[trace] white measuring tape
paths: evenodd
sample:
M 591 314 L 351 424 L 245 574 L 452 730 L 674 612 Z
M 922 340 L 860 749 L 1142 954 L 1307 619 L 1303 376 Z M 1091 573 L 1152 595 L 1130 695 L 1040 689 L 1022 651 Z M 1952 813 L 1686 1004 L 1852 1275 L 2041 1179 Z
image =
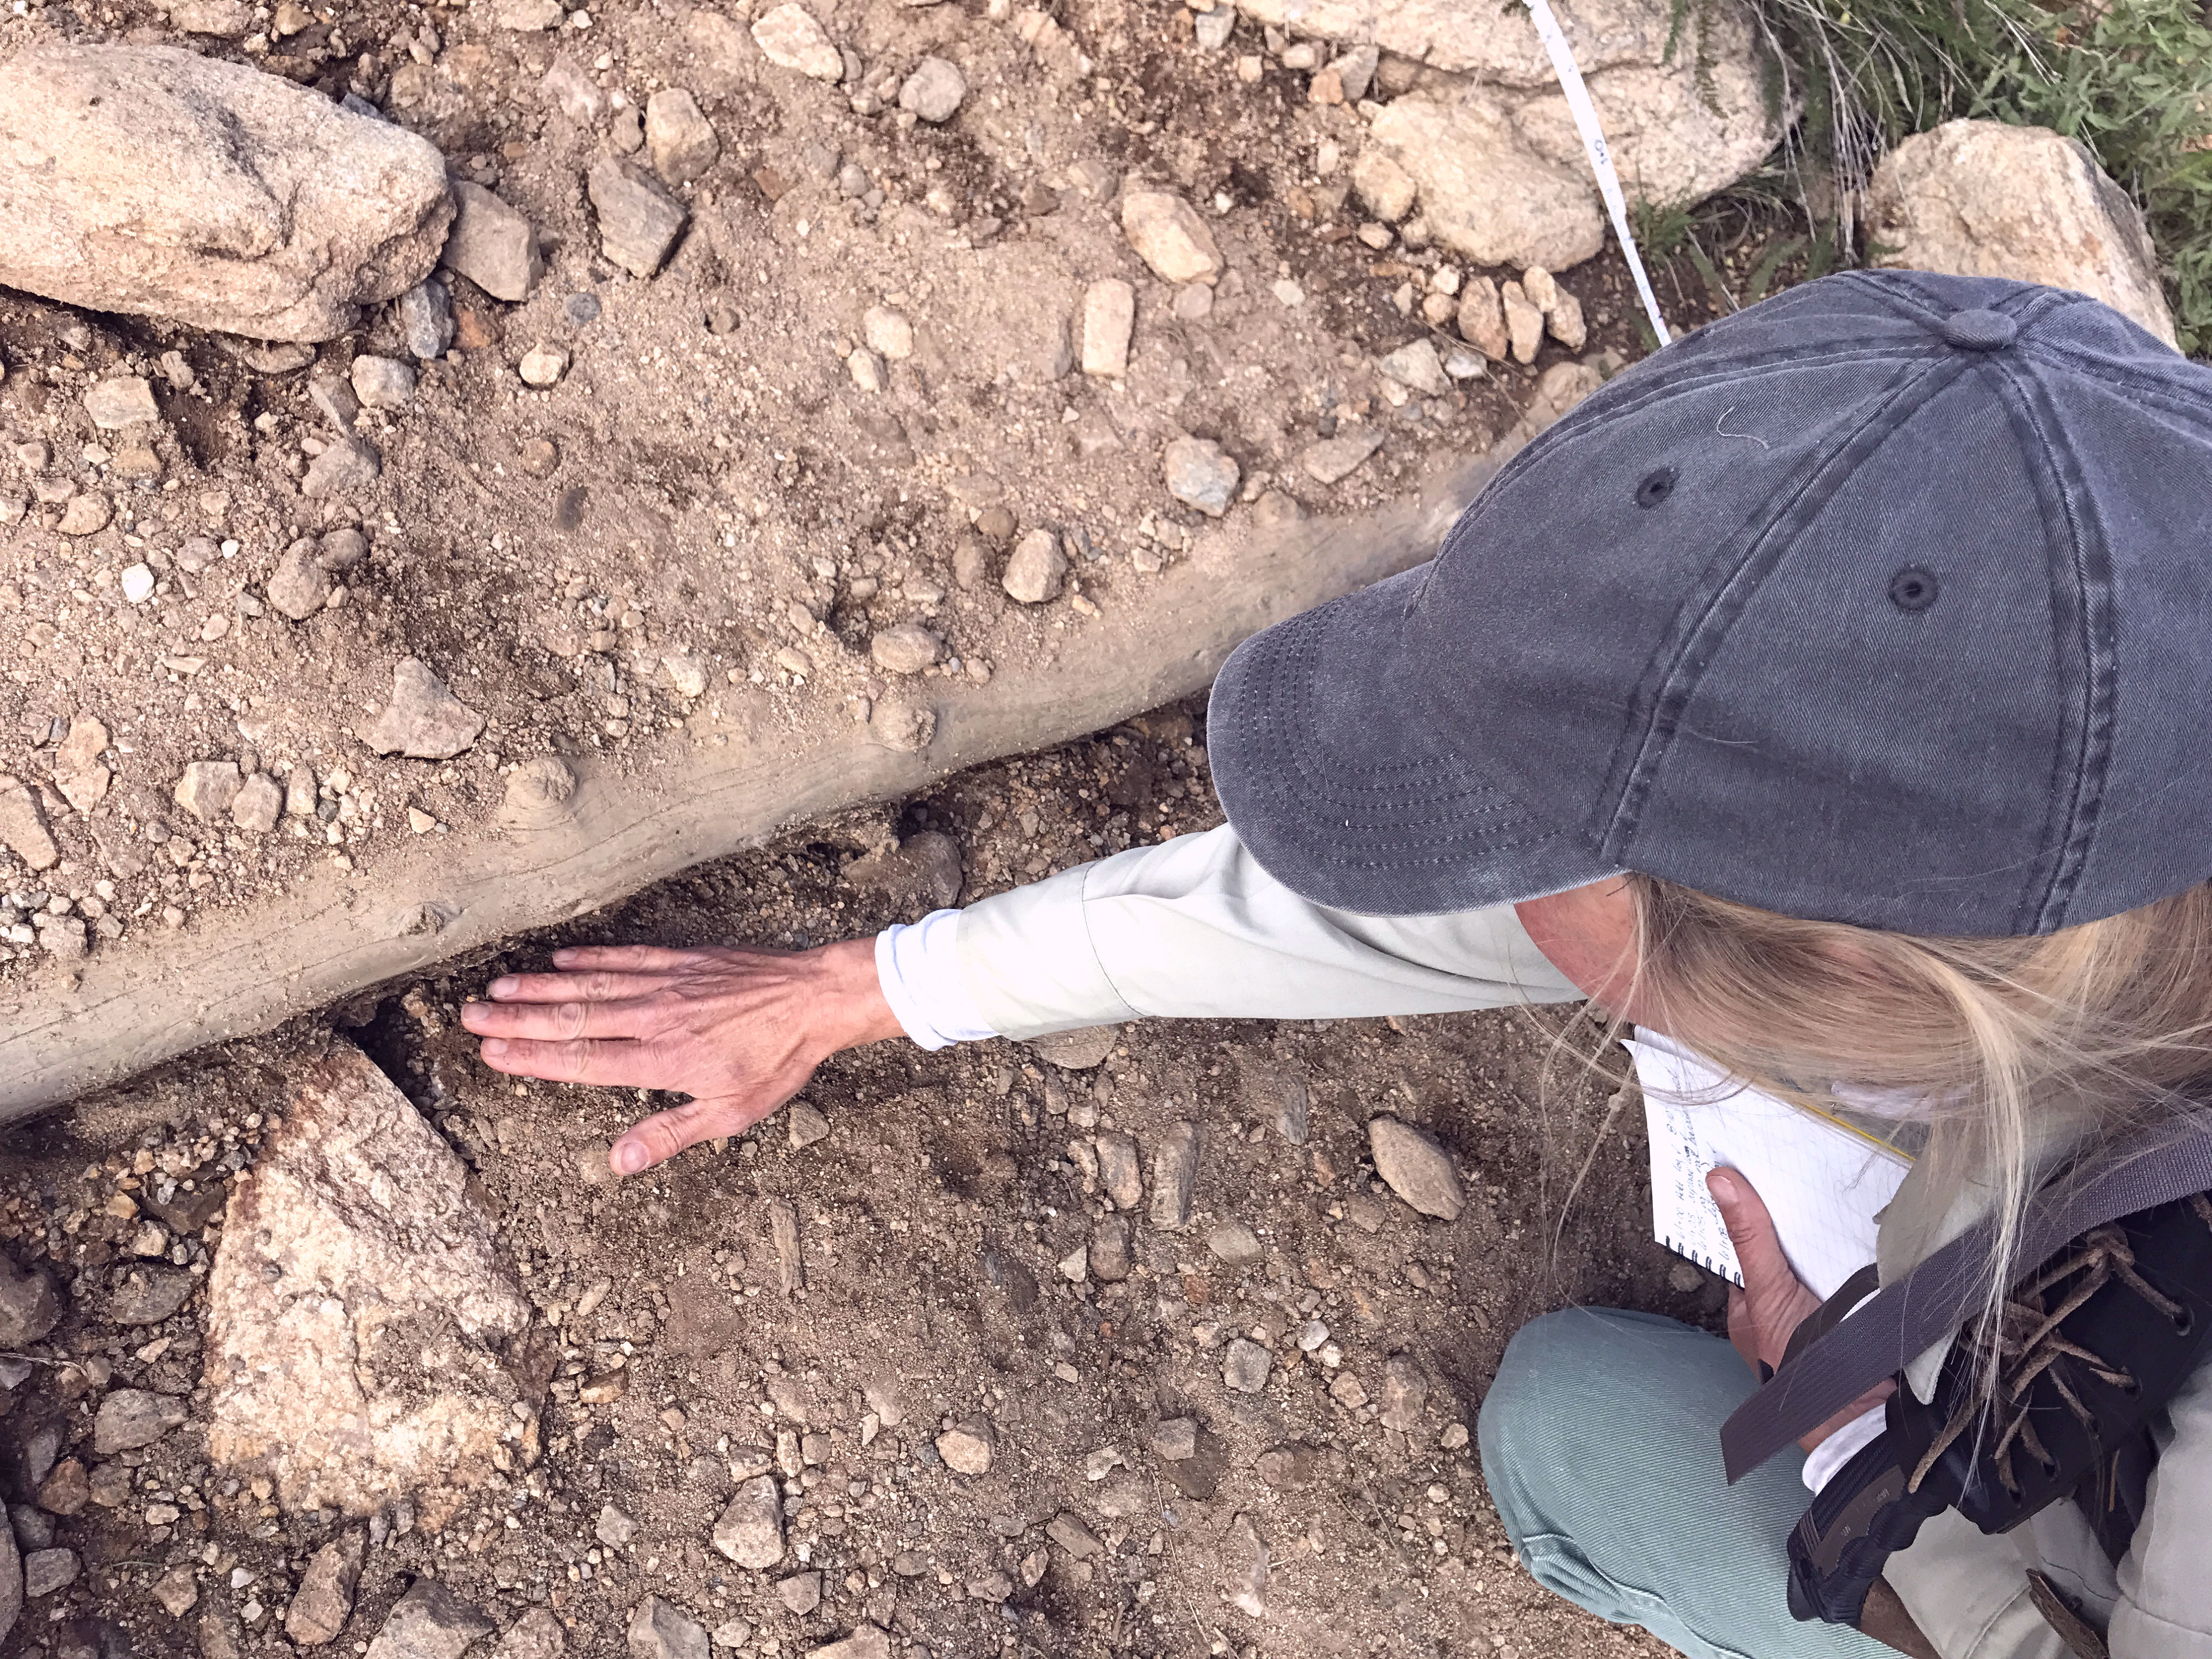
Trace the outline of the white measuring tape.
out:
M 1569 44 L 1547 0 L 1525 0 L 1540 38 L 1546 48 L 1582 139 L 1601 192 L 1658 343 L 1665 346 L 1671 338 L 1629 226 L 1626 202 L 1602 130 Z

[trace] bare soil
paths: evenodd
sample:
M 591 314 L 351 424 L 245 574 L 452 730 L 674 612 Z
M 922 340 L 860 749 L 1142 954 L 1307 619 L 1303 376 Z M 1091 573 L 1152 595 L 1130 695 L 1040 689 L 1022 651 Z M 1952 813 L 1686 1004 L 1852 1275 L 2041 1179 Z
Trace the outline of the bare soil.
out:
M 280 896 L 317 862 L 364 876 L 408 837 L 483 835 L 514 767 L 544 752 L 593 753 L 638 771 L 679 769 L 692 746 L 761 727 L 829 731 L 894 690 L 927 702 L 1008 663 L 1052 659 L 1079 675 L 1090 617 L 1144 609 L 1152 580 L 1218 526 L 1167 494 L 1161 449 L 1184 433 L 1219 441 L 1243 469 L 1230 527 L 1263 514 L 1362 513 L 1511 428 L 1559 347 L 1425 397 L 1380 374 L 1378 358 L 1432 330 L 1417 301 L 1468 276 L 1432 247 L 1368 247 L 1347 184 L 1358 118 L 1322 104 L 1244 21 L 1224 51 L 1200 52 L 1184 9 L 1122 0 L 1074 0 L 1033 44 L 1004 7 L 847 3 L 816 9 L 862 67 L 836 88 L 768 64 L 744 33 L 746 13 L 617 2 L 546 33 L 500 27 L 496 6 L 367 4 L 258 14 L 248 40 L 180 36 L 150 7 L 31 4 L 0 21 L 0 52 L 50 40 L 179 41 L 371 100 L 441 145 L 456 174 L 492 185 L 538 227 L 550 266 L 527 301 L 507 307 L 453 278 L 461 335 L 404 409 L 362 415 L 382 475 L 357 497 L 310 501 L 299 489 L 311 453 L 333 435 L 307 389 L 363 352 L 405 356 L 388 312 L 286 374 L 250 368 L 215 336 L 0 295 L 0 769 L 37 790 L 63 860 L 43 872 L 0 852 L 0 985 L 92 951 L 130 951 L 217 910 Z M 720 159 L 682 192 L 692 219 L 668 265 L 643 281 L 605 260 L 581 178 L 656 88 L 691 90 L 717 132 Z M 404 655 L 422 659 L 489 724 L 472 748 L 448 762 L 377 758 L 362 742 Z M 1113 201 L 1125 177 L 1175 187 L 1205 214 L 1228 265 L 1211 290 L 1158 282 L 1127 246 Z M 212 759 L 314 782 L 317 811 L 266 833 L 184 812 L 172 794 L 188 763 Z M 334 606 L 295 623 L 267 605 L 267 580 L 296 538 L 358 524 L 373 545 Z M 1085 375 L 1073 358 L 1084 287 L 1109 275 L 1136 284 L 1137 323 L 1126 377 Z M 1048 605 L 1018 605 L 997 582 L 1011 543 L 1042 526 L 1075 550 L 1070 588 Z M 961 64 L 970 89 L 952 122 L 918 125 L 875 94 L 931 52 Z M 1611 254 L 1565 276 L 1593 324 L 1587 354 L 1638 355 Z M 104 725 L 112 787 L 86 811 L 64 799 L 63 742 L 79 717 Z M 869 307 L 904 315 L 915 347 L 866 392 L 846 368 Z M 148 376 L 162 410 L 153 428 L 98 432 L 82 399 L 99 380 Z M 870 659 L 875 633 L 913 620 L 942 637 L 945 660 L 903 684 Z M 1299 464 L 1309 444 L 1370 425 L 1386 434 L 1380 453 L 1341 483 L 1321 485 Z M 558 57 L 596 85 L 601 113 L 581 125 L 550 106 L 538 83 Z M 107 495 L 115 517 L 94 535 L 60 533 L 69 496 Z M 516 365 L 541 343 L 572 356 L 557 386 L 532 390 Z M 158 585 L 133 605 L 123 574 L 143 563 Z M 973 535 L 983 551 L 963 586 L 954 554 Z M 704 674 L 687 695 L 672 657 Z
M 914 910 L 913 896 L 854 887 L 842 872 L 889 829 L 953 836 L 974 897 L 1092 855 L 1091 824 L 1150 838 L 1216 822 L 1192 709 L 1174 709 L 1056 752 L 964 773 L 889 817 L 819 825 L 487 958 L 374 994 L 337 1015 L 471 1164 L 532 1294 L 563 1341 L 537 1463 L 494 1480 L 435 1530 L 382 1516 L 352 1619 L 331 1651 L 360 1652 L 412 1578 L 428 1574 L 507 1626 L 534 1604 L 556 1612 L 573 1654 L 621 1654 L 633 1609 L 656 1593 L 712 1631 L 738 1617 L 753 1627 L 744 1654 L 803 1653 L 871 1620 L 913 1655 L 1659 1654 L 1651 1638 L 1592 1621 L 1536 1587 L 1513 1562 L 1465 1437 L 1510 1332 L 1532 1315 L 1572 1301 L 1634 1305 L 1710 1323 L 1718 1303 L 1650 1241 L 1641 1112 L 1617 1115 L 1571 1211 L 1560 1201 L 1604 1121 L 1607 1085 L 1554 1060 L 1549 1029 L 1508 1013 L 1382 1021 L 1154 1023 L 1127 1027 L 1102 1067 L 1065 1071 L 1028 1047 L 999 1041 L 930 1054 L 885 1043 L 831 1061 L 800 1097 L 828 1117 L 827 1137 L 794 1148 L 788 1113 L 625 1184 L 605 1175 L 607 1140 L 654 1103 L 634 1092 L 514 1083 L 482 1069 L 455 1014 L 488 975 L 575 939 L 801 945 L 865 932 Z M 56 1276 L 69 1312 L 5 1407 L 16 1470 L 41 1425 L 93 1468 L 94 1503 L 49 1523 L 84 1562 L 75 1583 L 28 1604 L 9 1653 L 286 1653 L 281 1617 L 309 1557 L 345 1524 L 333 1514 L 288 1514 L 206 1462 L 200 1294 L 158 1327 L 118 1328 L 103 1316 L 146 1223 L 247 1166 L 307 1027 L 205 1053 L 10 1136 L 0 1178 L 0 1236 Z M 1060 1268 L 1104 1207 L 1070 1147 L 1095 1124 L 1153 1139 L 1185 1117 L 1201 1127 L 1194 1213 L 1170 1232 L 1137 1212 L 1128 1280 L 1072 1282 Z M 770 1576 L 736 1570 L 708 1544 L 735 1462 L 776 1453 L 780 1431 L 804 1492 L 785 1564 Z M 1455 1224 L 1423 1219 L 1375 1180 L 1362 1125 L 1385 1109 L 1425 1127 L 1453 1152 L 1472 1200 Z M 131 1385 L 185 1395 L 191 1419 L 143 1450 L 94 1459 L 87 1436 L 102 1389 Z M 932 1445 L 941 1427 L 981 1416 L 998 1438 L 989 1474 L 952 1474 Z M 1261 1393 L 1224 1387 L 1224 1346 L 1240 1334 L 1263 1338 L 1276 1360 Z M 1198 1457 L 1170 1464 L 1152 1451 L 1154 1424 L 1187 1414 L 1205 1425 Z M 789 1291 L 768 1218 L 779 1201 L 796 1213 L 805 1285 Z M 173 1260 L 204 1272 L 221 1217 L 167 1227 Z M 1233 1220 L 1257 1234 L 1260 1258 L 1232 1267 L 1208 1247 L 1212 1228 Z M 819 1608 L 793 1614 L 771 1580 L 820 1571 Z M 150 1587 L 181 1565 L 198 1592 L 181 1619 L 159 1606 Z M 1305 1144 L 1285 1139 L 1278 1113 L 1291 1085 L 1310 1101 Z M 1249 1587 L 1253 1537 L 1268 1552 L 1263 1613 L 1226 1599 Z M 1079 1558 L 1045 1530 L 1068 1513 L 1100 1546 Z M 639 1524 L 619 1550 L 594 1535 L 610 1503 Z M 1410 1407 L 1382 1388 L 1392 1361 L 1426 1390 Z M 1297 1336 L 1317 1318 L 1334 1351 L 1302 1352 Z

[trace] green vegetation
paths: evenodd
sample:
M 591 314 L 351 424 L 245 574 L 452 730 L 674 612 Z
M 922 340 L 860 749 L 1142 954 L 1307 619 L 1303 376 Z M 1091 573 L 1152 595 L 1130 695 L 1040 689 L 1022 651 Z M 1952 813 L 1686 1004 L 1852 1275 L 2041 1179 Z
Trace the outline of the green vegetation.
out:
M 1709 252 L 1727 218 L 1794 200 L 1800 246 L 1776 257 L 1772 237 L 1751 253 L 1761 294 L 1784 273 L 1800 277 L 1848 258 L 1859 240 L 1850 209 L 1882 150 L 1906 136 L 1964 116 L 2044 125 L 2080 140 L 2144 208 L 2185 352 L 2212 351 L 2212 34 L 2197 0 L 2113 0 L 2108 7 L 2048 6 L 2028 0 L 1752 0 L 1781 66 L 1772 94 L 1778 106 L 1801 110 L 1779 174 L 1761 175 L 1692 213 L 1646 210 L 1657 258 L 1686 255 L 1710 289 L 1722 283 Z M 1674 0 L 1677 37 L 1712 0 Z M 1744 280 L 1723 288 L 1734 304 L 1755 297 Z

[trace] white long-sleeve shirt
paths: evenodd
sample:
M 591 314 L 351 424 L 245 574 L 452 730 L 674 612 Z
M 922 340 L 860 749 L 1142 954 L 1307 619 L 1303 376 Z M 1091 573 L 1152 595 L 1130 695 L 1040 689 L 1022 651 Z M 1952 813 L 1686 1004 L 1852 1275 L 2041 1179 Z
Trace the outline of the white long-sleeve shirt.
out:
M 1422 917 L 1366 917 L 1311 904 L 1272 878 L 1225 826 L 1104 859 L 878 937 L 876 958 L 886 997 L 911 1037 L 928 1047 L 999 1035 L 1018 1038 L 1148 1017 L 1318 1018 L 1424 1013 L 1577 1000 L 1583 994 L 1535 950 L 1510 906 Z M 1954 1511 L 1925 1526 L 1916 1545 L 1892 1559 L 1886 1575 L 1944 1659 L 2068 1659 L 2066 1648 L 2028 1600 L 2026 1571 L 2038 1569 L 2107 1630 L 2112 1659 L 2212 1659 L 2212 1367 L 2202 1367 L 2169 1406 L 2146 1516 L 2116 1571 L 2071 1502 L 2057 1504 L 2011 1534 L 1986 1538 Z M 1878 1248 L 1885 1279 L 1896 1278 L 1972 1218 L 1966 1213 L 1938 1214 L 1916 1171 L 1883 1214 Z

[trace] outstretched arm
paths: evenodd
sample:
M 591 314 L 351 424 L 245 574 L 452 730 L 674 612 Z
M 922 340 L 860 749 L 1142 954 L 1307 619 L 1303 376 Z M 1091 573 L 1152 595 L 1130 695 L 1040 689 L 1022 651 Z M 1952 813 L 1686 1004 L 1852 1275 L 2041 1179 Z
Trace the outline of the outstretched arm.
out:
M 1370 918 L 1319 908 L 1273 881 L 1225 827 L 1092 863 L 891 934 L 799 952 L 600 947 L 557 951 L 554 973 L 505 976 L 462 1013 L 492 1068 L 520 1076 L 689 1092 L 692 1102 L 646 1120 L 616 1142 L 611 1161 L 618 1172 L 633 1175 L 701 1140 L 739 1133 L 790 1098 L 830 1053 L 903 1032 L 926 1046 L 994 1034 L 1018 1037 L 1146 1017 L 1340 1018 L 1461 1010 L 1576 999 L 1583 994 L 1538 951 L 1510 906 L 1427 917 Z

